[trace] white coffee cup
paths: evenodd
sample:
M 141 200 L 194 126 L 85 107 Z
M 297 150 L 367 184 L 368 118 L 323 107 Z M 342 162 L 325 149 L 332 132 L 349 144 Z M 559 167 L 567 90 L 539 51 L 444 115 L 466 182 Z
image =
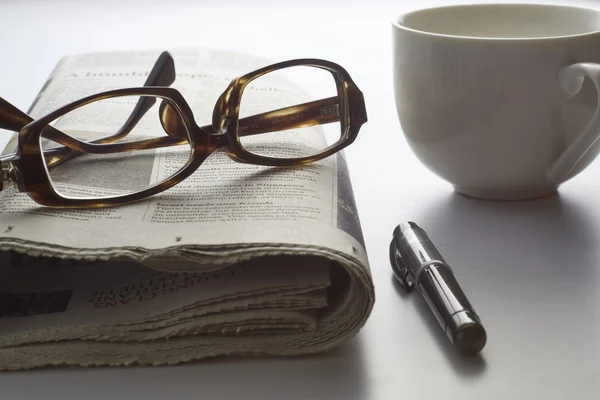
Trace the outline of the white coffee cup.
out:
M 408 13 L 393 21 L 394 73 L 395 97 L 400 122 L 409 145 L 421 161 L 435 173 L 452 184 L 458 192 L 472 197 L 490 199 L 526 199 L 544 196 L 555 192 L 559 185 L 584 169 L 600 152 L 600 63 L 600 29 L 600 11 L 578 7 L 528 4 L 482 4 L 425 9 Z

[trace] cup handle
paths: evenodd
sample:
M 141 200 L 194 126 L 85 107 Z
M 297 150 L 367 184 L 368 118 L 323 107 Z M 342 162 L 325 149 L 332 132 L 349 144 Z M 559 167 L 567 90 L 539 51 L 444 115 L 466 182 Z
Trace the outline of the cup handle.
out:
M 598 95 L 598 103 L 594 116 L 581 133 L 577 136 L 573 142 L 559 157 L 552 166 L 547 175 L 548 180 L 553 183 L 559 184 L 565 181 L 579 162 L 596 142 L 600 137 L 600 64 L 584 62 L 570 65 L 562 69 L 558 75 L 559 86 L 569 97 L 573 97 L 581 90 L 585 77 L 589 77 L 594 84 Z

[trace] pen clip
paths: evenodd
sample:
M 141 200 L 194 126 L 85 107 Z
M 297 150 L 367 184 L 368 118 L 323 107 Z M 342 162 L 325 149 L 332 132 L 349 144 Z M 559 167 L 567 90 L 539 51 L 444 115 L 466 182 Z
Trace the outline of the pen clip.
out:
M 414 284 L 412 280 L 409 275 L 409 271 L 400 253 L 397 248 L 396 243 L 396 236 L 394 235 L 390 244 L 389 253 L 391 266 L 394 274 L 398 282 L 403 289 L 408 293 L 412 292 L 414 288 Z

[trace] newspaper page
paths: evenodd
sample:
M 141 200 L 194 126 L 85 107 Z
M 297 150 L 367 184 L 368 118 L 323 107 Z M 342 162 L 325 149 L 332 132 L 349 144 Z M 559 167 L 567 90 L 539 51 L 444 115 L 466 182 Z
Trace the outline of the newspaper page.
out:
M 352 335 L 365 323 L 375 299 L 358 214 L 343 152 L 303 167 L 279 168 L 236 163 L 223 152 L 215 152 L 187 179 L 167 191 L 136 203 L 101 209 L 59 209 L 43 207 L 11 188 L 0 192 L 0 242 L 3 282 L 0 288 L 0 369 L 20 369 L 51 365 L 105 365 L 178 363 L 217 355 L 238 354 L 300 354 L 326 350 Z M 112 89 L 142 86 L 160 51 L 132 53 L 98 53 L 65 57 L 53 71 L 28 113 L 36 119 L 81 97 Z M 213 50 L 172 51 L 177 76 L 173 85 L 191 106 L 198 126 L 211 125 L 213 106 L 232 79 L 270 63 L 253 56 Z M 107 158 L 91 165 L 76 159 L 56 168 L 56 174 L 67 179 L 59 186 L 63 194 L 90 195 L 118 194 L 131 189 L 134 181 L 151 185 L 168 177 L 182 164 L 179 156 L 170 148 L 154 150 L 148 160 Z M 281 108 L 281 103 L 298 104 L 312 99 L 306 89 L 287 79 L 265 80 L 259 94 L 249 107 Z M 59 121 L 63 131 L 108 132 L 119 127 L 120 103 L 108 104 L 95 117 Z M 140 123 L 144 137 L 164 136 Z M 324 136 L 320 127 L 311 127 L 312 141 Z M 14 139 L 3 153 L 13 152 L 17 143 Z M 148 355 L 148 348 L 157 348 L 156 356 Z M 74 168 L 87 180 L 82 185 Z

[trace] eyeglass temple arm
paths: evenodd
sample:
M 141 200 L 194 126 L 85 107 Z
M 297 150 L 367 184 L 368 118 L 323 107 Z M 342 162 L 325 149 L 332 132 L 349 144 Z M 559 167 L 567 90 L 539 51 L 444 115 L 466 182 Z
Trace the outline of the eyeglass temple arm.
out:
M 47 127 L 43 137 L 62 144 L 68 148 L 48 150 L 44 152 L 47 164 L 49 167 L 77 156 L 81 154 L 80 152 L 73 152 L 77 141 L 51 127 Z M 131 131 L 139 122 L 147 112 L 156 102 L 156 98 L 146 96 L 139 99 L 133 111 L 124 124 L 115 134 L 91 141 L 91 143 L 103 144 L 116 142 L 128 135 Z M 174 59 L 169 52 L 165 51 L 160 54 L 144 84 L 145 87 L 156 86 L 170 86 L 176 79 Z
M 49 168 L 65 161 L 79 156 L 85 154 L 107 154 L 127 152 L 138 150 L 143 150 L 161 148 L 180 145 L 186 145 L 189 143 L 188 139 L 179 139 L 166 136 L 143 140 L 127 142 L 102 144 L 77 141 L 70 147 L 63 147 L 44 150 L 44 156 L 46 160 L 46 164 Z
M 174 61 L 169 52 L 165 51 L 161 53 L 148 76 L 144 86 L 170 86 L 175 80 L 175 68 Z M 109 143 L 117 141 L 128 135 L 141 119 L 156 102 L 156 97 L 142 97 L 138 101 L 134 109 L 122 127 L 113 135 L 97 139 L 92 142 L 99 143 Z M 29 123 L 34 119 L 17 108 L 4 99 L 0 98 L 0 128 L 18 132 Z M 64 145 L 69 148 L 73 148 L 78 141 L 51 126 L 45 127 L 44 138 Z M 52 155 L 55 164 L 61 161 L 61 157 L 67 160 L 73 156 L 66 157 L 70 149 L 55 149 L 47 152 Z
M 12 131 L 17 132 L 22 128 L 34 119 L 28 115 L 20 110 L 16 107 L 4 99 L 0 97 L 0 129 L 4 129 Z
M 160 55 L 148 76 L 147 80 L 144 84 L 145 87 L 158 86 L 170 86 L 174 82 L 176 77 L 175 72 L 175 66 L 173 58 L 168 51 L 164 51 Z M 113 135 L 98 139 L 93 141 L 95 143 L 110 143 L 118 141 L 128 135 L 146 113 L 156 102 L 156 97 L 140 97 L 134 109 L 122 127 Z
M 16 132 L 18 132 L 26 125 L 33 121 L 33 118 L 20 110 L 2 98 L 0 98 L 0 129 L 4 129 Z M 55 158 L 60 155 L 65 156 L 72 150 L 78 150 L 91 143 L 82 142 L 70 136 L 51 126 L 44 127 L 44 139 L 46 139 L 61 144 L 66 147 L 55 149 L 44 150 L 44 155 L 51 155 Z M 103 138 L 93 142 L 100 144 L 119 139 L 116 134 L 112 136 Z M 14 154 L 2 156 L 2 160 L 12 158 Z M 82 152 L 94 152 L 85 150 Z M 129 129 L 133 128 L 134 124 Z M 56 159 L 55 162 L 60 161 Z
M 339 102 L 339 98 L 336 96 L 280 109 L 240 119 L 238 131 L 239 136 L 245 136 L 292 129 L 319 125 L 336 122 L 340 121 Z
M 340 121 L 339 104 L 339 98 L 336 96 L 280 109 L 239 119 L 239 135 L 244 136 L 318 125 Z M 167 102 L 163 101 L 159 110 L 161 123 L 169 136 L 183 138 L 187 131 L 177 113 Z M 214 112 L 213 124 L 201 127 L 206 132 L 212 134 L 218 133 L 218 123 L 221 119 L 218 110 Z
M 169 86 L 175 81 L 175 70 L 173 58 L 169 53 L 165 51 L 159 56 L 144 85 L 145 86 Z M 4 99 L 0 97 L 0 129 L 4 129 L 16 132 L 18 132 L 25 126 L 34 120 L 34 119 Z M 132 113 L 124 124 L 116 134 L 96 140 L 95 143 L 103 143 L 116 141 L 127 135 L 131 131 L 144 115 L 156 102 L 156 98 L 152 97 L 143 97 L 137 103 Z M 50 126 L 47 126 L 44 136 L 48 139 L 62 144 L 68 146 L 68 140 L 69 136 Z
M 0 129 L 4 129 L 16 132 L 18 132 L 26 125 L 33 121 L 32 117 L 17 108 L 2 98 L 0 98 Z M 72 146 L 79 141 L 48 125 L 44 130 L 44 138 L 54 141 L 68 147 Z

